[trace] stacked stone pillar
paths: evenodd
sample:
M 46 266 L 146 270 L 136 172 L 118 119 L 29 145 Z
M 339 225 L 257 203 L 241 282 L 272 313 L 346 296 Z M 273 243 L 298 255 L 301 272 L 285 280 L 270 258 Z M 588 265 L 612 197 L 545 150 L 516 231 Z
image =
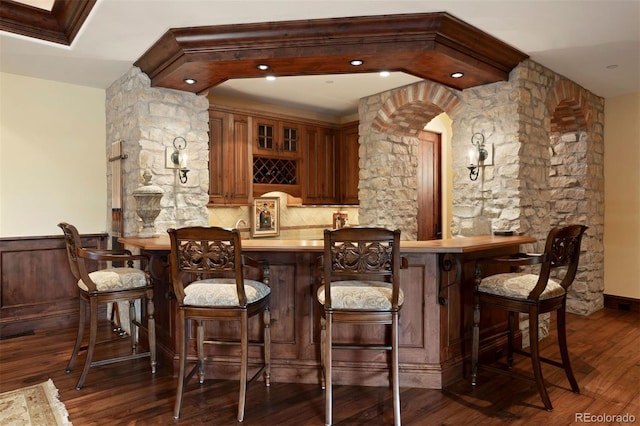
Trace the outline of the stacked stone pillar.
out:
M 114 83 L 106 90 L 107 153 L 112 142 L 122 140 L 124 153 L 128 156 L 123 162 L 124 236 L 137 236 L 142 228 L 142 222 L 136 213 L 136 205 L 133 194 L 143 181 L 143 173 L 148 169 L 153 176 L 153 184 L 162 188 L 161 210 L 155 222 L 157 234 L 165 233 L 168 228 L 189 225 L 208 225 L 208 212 L 207 208 L 209 179 L 208 122 L 208 98 L 187 92 L 151 87 L 149 77 L 137 68 L 133 68 Z M 189 171 L 187 184 L 180 184 L 176 169 L 167 168 L 167 148 L 172 149 L 175 137 L 184 137 L 188 142 Z M 108 191 L 111 195 L 111 176 L 108 176 Z

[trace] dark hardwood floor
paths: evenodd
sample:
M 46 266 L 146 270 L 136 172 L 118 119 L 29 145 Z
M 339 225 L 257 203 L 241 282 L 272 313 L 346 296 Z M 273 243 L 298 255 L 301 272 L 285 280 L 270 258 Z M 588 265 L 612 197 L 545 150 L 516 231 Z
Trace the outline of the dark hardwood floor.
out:
M 462 380 L 443 390 L 401 388 L 402 420 L 404 425 L 447 425 L 488 424 L 565 425 L 577 423 L 576 413 L 589 413 L 593 415 L 631 415 L 640 423 L 640 313 L 604 309 L 587 317 L 568 314 L 569 346 L 574 369 L 582 394 L 572 393 L 562 370 L 546 365 L 543 370 L 554 409 L 553 413 L 545 411 L 533 384 L 481 371 L 477 388 L 473 389 L 467 380 Z M 53 380 L 75 426 L 98 425 L 236 425 L 237 381 L 208 380 L 201 386 L 193 379 L 184 396 L 181 420 L 172 417 L 176 380 L 163 370 L 152 376 L 146 359 L 92 368 L 83 389 L 77 392 L 74 387 L 80 373 L 83 354 L 73 373 L 66 374 L 65 369 L 75 336 L 73 327 L 41 331 L 0 341 L 0 388 L 2 392 L 45 381 L 49 378 Z M 267 390 L 260 381 L 249 386 L 244 425 L 324 425 L 324 395 L 319 386 L 295 384 L 275 383 Z M 334 425 L 385 425 L 393 423 L 391 389 L 353 386 L 336 386 L 334 390 Z M 554 333 L 542 342 L 542 353 L 548 357 L 559 357 Z M 515 369 L 530 372 L 529 359 L 517 357 Z M 109 323 L 104 322 L 104 333 L 108 332 Z M 608 424 L 620 424 L 612 420 Z

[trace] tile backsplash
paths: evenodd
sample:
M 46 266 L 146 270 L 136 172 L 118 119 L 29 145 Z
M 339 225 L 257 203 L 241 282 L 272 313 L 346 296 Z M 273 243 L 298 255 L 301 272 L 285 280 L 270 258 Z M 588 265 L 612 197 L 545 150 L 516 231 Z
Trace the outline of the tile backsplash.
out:
M 334 213 L 346 214 L 348 218 L 348 224 L 352 226 L 358 225 L 358 207 L 340 206 L 312 206 L 288 205 L 288 194 L 280 192 L 271 192 L 263 195 L 269 197 L 278 197 L 280 201 L 280 236 L 266 237 L 260 238 L 293 239 L 322 239 L 324 229 L 334 227 Z M 249 206 L 233 207 L 215 206 L 209 208 L 209 225 L 230 228 L 236 227 L 237 223 L 242 220 L 238 227 L 243 237 L 249 238 L 251 222 Z

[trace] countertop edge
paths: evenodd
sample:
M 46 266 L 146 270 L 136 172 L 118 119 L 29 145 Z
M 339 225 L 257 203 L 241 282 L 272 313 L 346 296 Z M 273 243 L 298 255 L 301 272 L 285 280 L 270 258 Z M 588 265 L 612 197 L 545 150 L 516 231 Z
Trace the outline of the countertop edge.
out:
M 406 253 L 468 253 L 503 247 L 511 247 L 516 245 L 536 243 L 536 239 L 531 237 L 522 235 L 510 236 L 481 235 L 483 236 L 459 237 L 447 239 L 424 241 L 401 241 L 401 252 Z M 293 251 L 312 252 L 321 252 L 323 248 L 323 240 L 287 240 L 265 239 L 242 240 L 242 250 L 250 252 L 268 251 L 287 252 Z M 117 240 L 126 245 L 150 251 L 170 251 L 169 237 L 165 235 L 152 238 L 121 237 Z

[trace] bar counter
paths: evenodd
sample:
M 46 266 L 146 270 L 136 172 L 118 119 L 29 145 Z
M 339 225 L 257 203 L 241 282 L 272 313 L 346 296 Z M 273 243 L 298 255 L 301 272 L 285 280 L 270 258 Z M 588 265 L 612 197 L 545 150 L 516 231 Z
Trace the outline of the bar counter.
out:
M 473 272 L 477 258 L 519 252 L 521 245 L 534 243 L 536 239 L 526 236 L 476 236 L 428 241 L 401 241 L 401 253 L 408 261 L 409 267 L 401 271 L 401 287 L 405 294 L 405 302 L 400 313 L 400 386 L 440 389 L 463 376 L 463 363 L 469 359 L 471 337 Z M 242 241 L 243 251 L 258 259 L 269 261 L 271 294 L 272 382 L 319 383 L 320 373 L 320 305 L 316 302 L 317 274 L 313 265 L 323 249 L 323 240 L 246 239 Z M 130 249 L 138 249 L 150 257 L 149 269 L 154 281 L 154 296 L 159 358 L 163 366 L 176 374 L 178 357 L 177 351 L 178 337 L 175 329 L 177 309 L 170 282 L 167 261 L 170 248 L 168 235 L 154 238 L 123 237 L 118 240 Z M 334 355 L 335 383 L 380 386 L 388 386 L 387 355 L 380 351 L 353 351 L 336 349 Z M 237 378 L 239 354 L 232 347 L 207 347 L 207 378 Z M 384 342 L 383 328 L 374 326 L 344 325 L 334 331 L 336 340 L 357 338 L 368 343 Z M 483 311 L 481 330 L 499 331 L 507 327 L 506 314 Z M 206 327 L 206 332 L 217 336 L 230 337 L 238 334 L 235 324 L 211 324 Z M 259 325 L 257 319 L 251 323 L 250 337 L 259 339 Z M 195 338 L 189 337 L 189 352 L 195 356 Z M 257 348 L 248 355 L 257 362 L 261 358 Z M 485 352 L 495 352 L 497 347 L 483 348 Z

